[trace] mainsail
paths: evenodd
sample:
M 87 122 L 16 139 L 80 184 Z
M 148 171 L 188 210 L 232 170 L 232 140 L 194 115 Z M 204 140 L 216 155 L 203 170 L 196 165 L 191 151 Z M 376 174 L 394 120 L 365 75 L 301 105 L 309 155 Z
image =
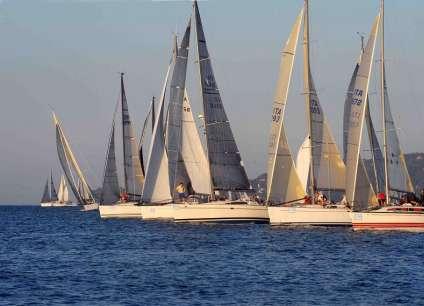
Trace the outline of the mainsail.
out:
M 185 183 L 186 186 L 190 180 L 187 173 L 181 153 L 182 147 L 182 125 L 183 103 L 185 89 L 187 66 L 191 28 L 191 18 L 188 24 L 180 46 L 176 53 L 174 60 L 174 66 L 170 86 L 170 91 L 168 109 L 168 118 L 166 128 L 166 145 L 168 154 L 169 172 L 169 181 L 172 194 L 175 190 L 175 187 L 181 182 Z
M 115 121 L 113 120 L 108 146 L 104 171 L 102 189 L 100 203 L 105 203 L 110 204 L 118 202 L 120 194 L 118 176 L 115 153 Z
M 303 30 L 304 80 L 304 91 L 307 108 L 311 149 L 311 161 L 310 178 L 312 186 L 312 191 L 317 190 L 344 190 L 345 168 L 342 158 L 325 116 L 318 97 L 311 72 L 309 43 L 309 16 L 308 1 L 305 1 L 305 14 Z
M 136 140 L 129 114 L 128 106 L 125 91 L 123 77 L 124 73 L 121 73 L 121 104 L 122 122 L 123 144 L 124 175 L 125 181 L 125 189 L 131 200 L 136 200 L 140 199 L 142 186 L 144 182 L 144 177 L 141 166 L 139 154 L 137 149 Z
M 281 60 L 278 80 L 274 98 L 273 108 L 268 150 L 267 185 L 267 202 L 276 203 L 280 203 L 295 200 L 301 198 L 305 195 L 304 188 L 301 183 L 295 167 L 285 133 L 283 118 L 286 104 L 296 50 L 303 14 L 303 9 L 298 16 L 283 50 Z
M 399 139 L 390 106 L 386 81 L 385 71 L 383 71 L 384 93 L 384 101 L 386 144 L 386 152 L 389 190 L 396 192 L 414 192 L 413 185 L 407 168 L 404 155 L 401 149 Z
M 142 132 L 141 134 L 139 146 L 139 155 L 141 167 L 143 175 L 144 177 L 145 175 L 145 167 L 143 150 L 145 137 L 149 118 L 151 118 L 152 132 L 153 133 L 154 126 L 155 120 L 155 98 L 153 95 L 150 108 L 143 124 Z
M 374 192 L 370 183 L 360 156 L 360 148 L 362 137 L 365 110 L 367 101 L 370 75 L 373 60 L 376 38 L 378 31 L 380 19 L 380 14 L 378 14 L 375 20 L 367 43 L 362 55 L 361 61 L 355 81 L 355 85 L 352 93 L 351 108 L 349 119 L 349 131 L 347 143 L 346 168 L 346 197 L 348 202 L 352 204 L 355 210 L 361 210 L 367 207 L 370 202 L 373 198 Z
M 43 195 L 41 201 L 39 202 L 43 203 L 47 203 L 52 201 L 51 200 L 49 189 L 49 179 L 47 179 L 46 182 L 44 189 Z
M 163 120 L 164 114 L 164 103 L 167 84 L 172 63 L 170 62 L 166 75 L 159 102 L 156 119 L 150 146 L 145 182 L 143 187 L 142 202 L 147 203 L 167 203 L 172 201 L 169 179 L 168 158 L 165 145 Z
M 53 112 L 53 120 L 55 125 L 56 131 L 56 140 L 58 156 L 63 170 L 74 194 L 77 199 L 81 205 L 87 204 L 95 202 L 95 199 L 88 184 L 82 171 L 79 166 L 77 161 L 71 149 L 70 145 L 63 132 L 61 125 L 56 116 Z M 76 179 L 74 176 L 74 171 L 81 185 L 81 188 L 78 188 Z
M 217 83 L 216 82 L 208 50 L 198 7 L 197 1 L 194 1 L 194 23 L 196 28 L 198 63 L 200 74 L 201 87 L 203 104 L 207 151 L 210 170 L 212 178 L 213 188 L 216 190 L 250 190 L 250 184 L 246 172 L 242 163 L 240 154 L 231 129 L 230 124 L 223 105 Z
M 208 165 L 208 161 L 202 145 L 193 115 L 192 110 L 187 93 L 185 90 L 183 105 L 182 124 L 182 148 L 181 152 L 185 167 L 192 184 L 192 187 L 195 193 L 204 194 L 209 194 L 211 190 L 211 178 Z

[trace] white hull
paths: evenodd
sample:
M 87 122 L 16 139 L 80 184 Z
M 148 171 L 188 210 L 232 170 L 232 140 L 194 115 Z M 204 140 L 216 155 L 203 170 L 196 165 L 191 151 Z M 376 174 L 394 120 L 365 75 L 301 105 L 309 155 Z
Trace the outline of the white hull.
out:
M 424 232 L 424 212 L 423 208 L 409 207 L 385 207 L 374 211 L 366 212 L 355 212 L 351 214 L 353 228 L 355 231 L 362 230 L 398 230 L 405 231 Z
M 79 205 L 75 203 L 66 203 L 52 202 L 49 202 L 45 203 L 40 203 L 40 206 L 43 207 L 75 207 Z
M 100 205 L 99 208 L 100 217 L 103 218 L 142 218 L 142 209 L 140 205 L 135 205 L 138 203 L 136 202 L 130 202 L 128 203 L 123 203 L 111 205 Z
M 267 207 L 261 205 L 219 202 L 209 202 L 211 203 L 193 204 L 179 204 L 174 206 L 174 221 L 177 222 L 269 222 Z
M 82 206 L 81 211 L 88 211 L 97 210 L 99 208 L 99 204 L 97 203 L 93 203 L 91 204 L 87 204 Z
M 268 207 L 268 213 L 271 225 L 305 225 L 309 226 L 313 225 L 320 226 L 351 226 L 351 222 L 350 209 L 343 207 L 327 208 L 317 205 L 298 205 L 300 206 L 282 207 Z
M 170 220 L 174 219 L 174 207 L 180 205 L 184 205 L 182 204 L 177 204 L 155 205 L 147 205 L 149 204 L 141 206 L 143 220 Z

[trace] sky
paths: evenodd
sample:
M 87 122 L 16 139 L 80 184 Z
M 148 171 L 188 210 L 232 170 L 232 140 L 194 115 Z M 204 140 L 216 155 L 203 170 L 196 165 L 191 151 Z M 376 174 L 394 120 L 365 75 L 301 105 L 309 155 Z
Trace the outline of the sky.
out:
M 1 100 L 0 123 L 0 203 L 35 203 L 39 201 L 46 178 L 52 168 L 57 181 L 60 172 L 50 109 L 54 109 L 62 122 L 64 130 L 93 188 L 100 186 L 108 136 L 114 109 L 119 93 L 119 72 L 125 72 L 126 89 L 131 116 L 138 136 L 152 96 L 159 94 L 170 56 L 173 32 L 182 35 L 192 8 L 191 1 L 103 0 L 2 0 L 0 4 L 0 94 Z M 267 146 L 272 104 L 282 48 L 287 38 L 293 23 L 303 4 L 301 0 L 210 0 L 198 2 L 216 78 L 225 107 L 249 177 L 253 178 L 266 170 Z M 344 96 L 360 47 L 359 33 L 368 34 L 379 5 L 379 0 L 310 0 L 311 44 L 311 67 L 320 101 L 340 148 L 342 143 L 342 123 Z M 387 72 L 390 100 L 404 152 L 424 152 L 423 132 L 424 104 L 420 90 L 424 68 L 424 43 L 422 32 L 424 28 L 424 0 L 386 0 L 385 25 Z M 299 47 L 294 69 L 286 114 L 286 130 L 291 148 L 295 154 L 306 133 L 305 116 L 305 103 L 302 96 L 302 55 Z M 196 73 L 193 44 L 191 45 L 187 86 L 195 114 L 201 113 L 200 89 Z M 378 91 L 377 66 L 374 66 L 373 79 L 370 86 L 372 109 L 378 113 Z

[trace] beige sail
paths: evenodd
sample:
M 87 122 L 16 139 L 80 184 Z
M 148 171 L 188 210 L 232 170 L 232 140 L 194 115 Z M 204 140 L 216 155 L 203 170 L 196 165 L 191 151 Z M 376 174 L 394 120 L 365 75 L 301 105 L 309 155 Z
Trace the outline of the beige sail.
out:
M 303 197 L 305 193 L 297 172 L 294 163 L 287 140 L 285 132 L 283 119 L 288 93 L 299 34 L 303 16 L 303 8 L 296 20 L 282 53 L 279 75 L 273 105 L 271 126 L 268 151 L 267 184 L 267 202 L 280 203 L 295 200 Z
M 364 167 L 360 158 L 360 150 L 364 121 L 365 109 L 367 101 L 370 75 L 371 72 L 375 46 L 380 20 L 380 13 L 375 19 L 368 41 L 363 52 L 361 61 L 356 78 L 351 101 L 351 109 L 349 119 L 349 127 L 346 162 L 346 197 L 348 202 L 352 204 L 355 210 L 361 210 L 367 207 L 369 202 L 374 198 L 374 192 L 370 183 Z
M 311 155 L 311 148 L 309 136 L 307 136 L 299 149 L 296 160 L 296 169 L 298 174 L 305 193 L 306 194 L 307 192 L 309 176 L 309 171 Z
M 181 152 L 183 160 L 193 188 L 196 193 L 205 194 L 210 194 L 212 188 L 211 185 L 211 176 L 209 171 L 208 162 L 196 125 L 193 115 L 187 92 L 185 90 L 183 103 L 182 126 L 182 150 Z

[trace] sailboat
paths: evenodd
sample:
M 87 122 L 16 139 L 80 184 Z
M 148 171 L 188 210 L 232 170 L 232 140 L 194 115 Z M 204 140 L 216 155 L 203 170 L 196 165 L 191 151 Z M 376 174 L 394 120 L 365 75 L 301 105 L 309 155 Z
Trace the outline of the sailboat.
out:
M 52 115 L 56 131 L 56 141 L 58 157 L 67 180 L 76 199 L 82 207 L 82 210 L 87 211 L 98 209 L 98 205 L 89 185 L 78 163 L 67 139 L 64 133 L 61 124 L 53 111 Z
M 414 193 L 412 182 L 406 164 L 404 155 L 401 149 L 399 139 L 393 117 L 390 108 L 386 74 L 384 47 L 384 0 L 381 0 L 380 17 L 380 57 L 380 93 L 383 122 L 383 153 L 384 167 L 380 167 L 379 171 L 375 170 L 379 191 L 384 191 L 388 206 L 379 207 L 364 199 L 364 189 L 359 186 L 361 178 L 359 171 L 349 171 L 347 177 L 353 184 L 351 191 L 351 200 L 354 206 L 354 211 L 352 215 L 353 230 L 391 230 L 424 231 L 424 207 L 409 203 L 399 204 L 399 194 Z M 367 55 L 365 51 L 366 61 L 362 60 L 359 69 L 358 75 L 355 81 L 355 85 L 350 116 L 350 127 L 356 124 L 361 130 L 366 116 L 368 127 L 369 107 L 366 100 L 362 104 L 362 97 L 368 95 L 369 77 L 372 66 L 372 59 L 375 48 L 372 48 Z M 350 128 L 348 143 L 352 141 L 358 148 L 348 147 L 348 156 L 353 157 L 351 170 L 355 170 L 355 162 L 358 163 L 357 159 L 360 142 L 360 133 L 355 132 L 355 128 Z M 384 168 L 384 177 L 381 182 L 381 168 Z M 374 35 L 374 45 L 378 32 L 378 28 Z M 352 116 L 356 111 L 359 116 Z M 364 71 L 369 73 L 359 74 Z M 377 152 L 382 150 L 377 147 Z M 376 159 L 373 153 L 373 160 Z
M 144 181 L 144 176 L 143 169 L 140 158 L 141 154 L 136 145 L 133 127 L 130 119 L 124 84 L 124 75 L 122 72 L 120 76 L 121 92 L 120 97 L 122 130 L 123 150 L 124 190 L 121 192 L 119 185 L 118 174 L 115 153 L 115 112 L 110 133 L 103 178 L 103 182 L 99 210 L 101 218 L 141 218 L 141 208 L 137 205 L 141 196 L 141 192 Z
M 332 204 L 324 205 L 315 203 L 315 191 L 326 191 L 330 198 L 332 192 L 344 191 L 345 166 L 321 107 L 314 84 L 310 67 L 309 36 L 309 2 L 305 0 L 304 7 L 296 19 L 282 54 L 279 78 L 277 84 L 272 113 L 272 120 L 269 143 L 267 182 L 267 193 L 268 213 L 271 225 L 307 225 L 346 226 L 351 224 L 349 208 L 342 204 Z M 303 143 L 298 155 L 298 162 L 295 166 L 287 140 L 284 123 L 284 117 L 291 77 L 302 22 L 303 20 L 303 29 L 304 93 L 307 107 L 308 135 Z
M 179 222 L 268 222 L 268 216 L 266 207 L 255 202 L 249 201 L 249 196 L 253 194 L 247 175 L 222 102 L 219 90 L 214 74 L 197 2 L 194 0 L 194 24 L 196 32 L 196 43 L 198 59 L 197 64 L 199 69 L 202 99 L 203 103 L 203 115 L 206 141 L 206 169 L 210 171 L 203 176 L 203 185 L 208 187 L 205 191 L 209 199 L 208 203 L 199 203 L 199 201 L 187 202 L 174 206 L 174 221 Z M 197 180 L 192 179 L 193 186 Z
M 55 188 L 53 178 L 52 171 L 50 174 L 50 178 L 51 179 L 47 178 L 42 198 L 40 202 L 40 206 L 43 207 L 52 207 L 55 202 L 57 202 L 58 198 Z

